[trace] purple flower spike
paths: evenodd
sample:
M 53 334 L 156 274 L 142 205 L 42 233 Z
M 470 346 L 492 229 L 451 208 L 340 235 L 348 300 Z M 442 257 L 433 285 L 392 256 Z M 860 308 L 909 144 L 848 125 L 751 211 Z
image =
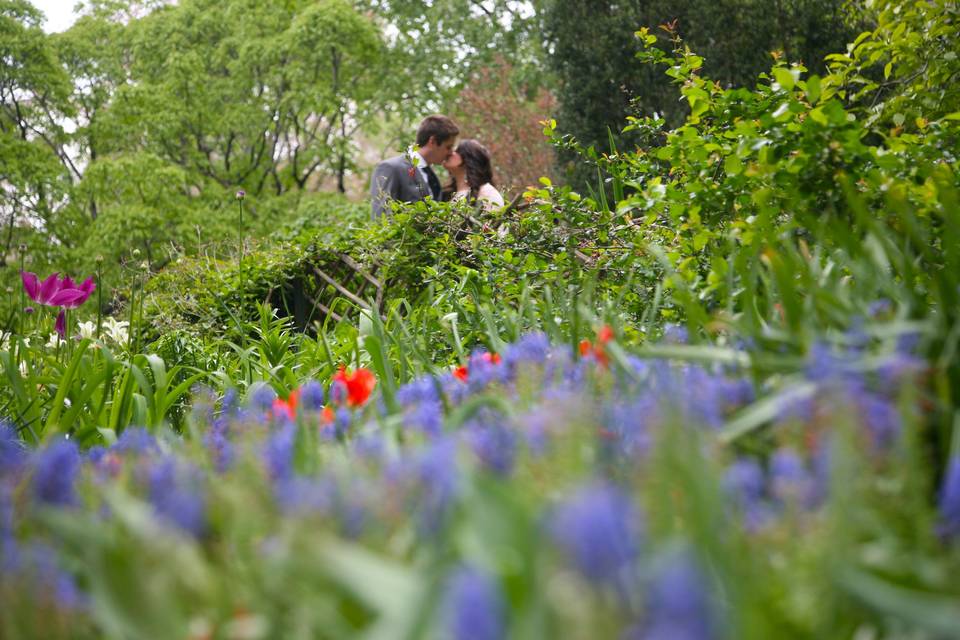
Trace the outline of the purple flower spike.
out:
M 417 456 L 413 461 L 417 481 L 422 491 L 420 509 L 420 519 L 421 533 L 430 534 L 438 532 L 443 525 L 452 504 L 459 491 L 459 473 L 456 460 L 457 451 L 455 442 L 450 438 L 440 437 L 418 452 Z
M 499 422 L 487 424 L 478 423 L 470 425 L 464 432 L 466 440 L 484 468 L 498 475 L 504 476 L 509 474 L 513 467 L 516 454 L 516 438 L 514 432 Z
M 144 428 L 138 427 L 131 427 L 124 430 L 120 435 L 117 441 L 110 447 L 111 451 L 120 454 L 152 454 L 160 451 L 156 438 Z
M 272 480 L 276 483 L 281 483 L 293 477 L 293 457 L 295 442 L 296 430 L 294 425 L 288 423 L 281 427 L 271 434 L 264 446 L 263 457 L 266 468 Z
M 258 411 L 270 411 L 274 400 L 277 398 L 277 394 L 270 385 L 263 383 L 255 383 L 251 388 L 248 397 L 248 401 L 251 408 Z
M 960 455 L 953 455 L 949 460 L 940 489 L 939 500 L 940 523 L 939 530 L 940 534 L 947 538 L 960 538 Z
M 589 580 L 596 583 L 616 583 L 637 556 L 640 544 L 640 518 L 629 497 L 619 489 L 606 483 L 596 483 L 582 488 L 560 506 L 552 520 L 551 533 L 556 543 L 568 553 L 581 573 Z
M 715 623 L 705 579 L 688 553 L 678 553 L 666 561 L 655 574 L 647 595 L 647 625 L 632 637 L 638 640 L 710 640 L 720 637 Z
M 300 387 L 300 401 L 303 407 L 310 411 L 320 411 L 323 407 L 324 397 L 323 388 L 321 384 L 315 380 L 309 380 Z
M 149 472 L 149 496 L 155 512 L 162 521 L 198 538 L 203 535 L 206 528 L 206 500 L 202 485 L 202 476 L 198 470 L 193 468 L 178 468 L 172 457 L 158 462 Z
M 33 481 L 34 496 L 40 503 L 59 506 L 70 505 L 76 503 L 75 486 L 75 480 L 80 470 L 81 460 L 79 452 L 75 444 L 67 440 L 58 440 L 35 454 Z
M 0 476 L 17 471 L 26 458 L 26 450 L 24 446 L 21 442 L 13 425 L 0 419 Z
M 341 380 L 334 380 L 330 386 L 329 393 L 330 401 L 334 404 L 341 404 L 347 399 L 348 391 L 346 386 Z
M 443 407 L 439 401 L 424 401 L 419 404 L 413 406 L 404 413 L 404 427 L 408 429 L 419 431 L 429 436 L 434 437 L 439 435 L 442 431 Z
M 507 637 L 504 621 L 504 602 L 496 581 L 487 573 L 472 567 L 461 567 L 449 579 L 446 602 L 446 626 L 450 637 L 456 640 L 496 640 Z

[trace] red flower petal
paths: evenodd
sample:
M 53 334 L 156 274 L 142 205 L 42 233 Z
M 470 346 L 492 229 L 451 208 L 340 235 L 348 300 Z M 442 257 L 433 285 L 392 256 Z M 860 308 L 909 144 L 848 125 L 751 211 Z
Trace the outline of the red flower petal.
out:
M 462 381 L 466 382 L 468 378 L 468 368 L 465 366 L 460 366 L 452 371 L 453 376 Z
M 327 406 L 324 406 L 321 413 L 321 421 L 322 425 L 328 425 L 334 423 L 335 419 L 335 414 L 331 407 Z
M 604 344 L 608 342 L 614 338 L 614 333 L 612 329 L 609 325 L 605 325 L 597 332 L 597 339 L 600 344 Z
M 285 417 L 292 421 L 295 420 L 295 410 L 288 400 L 284 400 L 276 397 L 273 402 L 272 407 L 273 413 L 275 417 Z
M 579 344 L 579 351 L 581 356 L 585 356 L 589 354 L 592 348 L 592 345 L 590 341 L 584 338 Z
M 367 369 L 363 368 L 359 368 L 351 373 L 342 367 L 333 377 L 333 381 L 342 383 L 347 388 L 347 404 L 350 406 L 361 406 L 366 402 L 376 385 L 376 379 L 373 373 Z

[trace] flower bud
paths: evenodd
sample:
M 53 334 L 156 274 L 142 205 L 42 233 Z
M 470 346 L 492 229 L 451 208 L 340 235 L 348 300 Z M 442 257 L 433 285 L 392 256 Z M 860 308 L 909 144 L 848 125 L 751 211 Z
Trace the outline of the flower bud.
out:
M 101 264 L 104 262 L 104 258 L 102 255 L 98 255 L 97 257 L 96 255 L 95 261 L 97 264 Z
M 241 200 L 243 200 L 246 194 L 244 190 L 242 189 L 241 189 L 236 192 L 236 199 Z

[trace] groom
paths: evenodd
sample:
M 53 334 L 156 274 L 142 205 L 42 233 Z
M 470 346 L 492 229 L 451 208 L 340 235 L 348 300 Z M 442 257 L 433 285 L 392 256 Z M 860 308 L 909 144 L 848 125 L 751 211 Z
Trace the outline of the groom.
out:
M 375 220 L 390 212 L 390 201 L 417 202 L 429 196 L 438 201 L 441 195 L 440 182 L 430 165 L 440 164 L 451 155 L 459 132 L 457 125 L 448 117 L 441 115 L 432 115 L 425 118 L 418 127 L 416 142 L 417 148 L 410 148 L 402 155 L 385 160 L 378 164 L 373 174 L 370 191 L 372 206 L 372 216 Z

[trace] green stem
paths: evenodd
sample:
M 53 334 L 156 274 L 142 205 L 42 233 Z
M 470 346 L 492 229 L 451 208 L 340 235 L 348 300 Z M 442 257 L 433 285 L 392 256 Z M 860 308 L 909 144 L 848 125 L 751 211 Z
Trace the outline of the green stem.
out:
M 97 280 L 96 284 L 98 297 L 97 302 L 97 329 L 96 336 L 98 341 L 101 340 L 102 316 L 102 265 L 98 258 L 97 267 Z
M 241 314 L 242 310 L 245 290 L 245 283 L 243 270 L 244 252 L 244 239 L 245 241 L 243 223 L 243 200 L 238 198 L 239 214 L 239 266 L 240 288 Z
M 137 275 L 135 273 L 131 287 L 129 315 L 129 324 L 128 347 L 129 354 L 134 354 L 135 336 L 135 315 L 134 317 L 137 285 Z
M 139 335 L 143 317 L 144 291 L 143 293 L 144 281 L 138 281 L 139 298 L 138 302 L 137 325 L 136 331 L 137 335 L 135 344 L 139 346 Z
M 25 258 L 22 245 L 20 248 L 20 272 L 21 276 L 20 297 L 20 306 L 18 318 L 17 328 L 20 335 L 24 335 L 23 327 L 24 325 L 24 310 L 26 306 L 25 299 L 25 290 L 22 283 L 22 275 L 24 271 L 25 263 Z

